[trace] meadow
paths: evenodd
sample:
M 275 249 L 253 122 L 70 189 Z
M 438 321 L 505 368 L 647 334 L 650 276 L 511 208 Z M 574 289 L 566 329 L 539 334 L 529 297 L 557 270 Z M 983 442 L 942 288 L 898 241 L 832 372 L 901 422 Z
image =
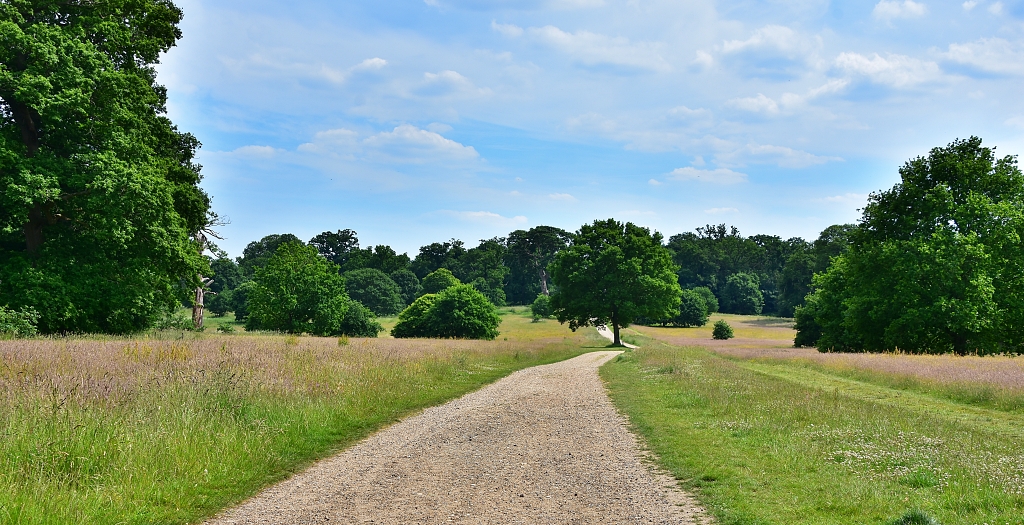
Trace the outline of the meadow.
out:
M 193 523 L 415 411 L 455 398 L 522 368 L 562 360 L 607 344 L 595 334 L 573 333 L 553 320 L 533 324 L 523 310 L 503 309 L 502 334 L 495 341 L 316 338 L 269 334 L 161 332 L 130 338 L 95 337 L 0 340 L 0 523 L 25 524 L 66 523 Z
M 614 400 L 668 471 L 694 492 L 722 524 L 892 524 L 916 509 L 944 524 L 1024 524 L 1024 416 L 1017 401 L 1024 397 L 1024 359 L 1008 357 L 913 356 L 894 354 L 822 354 L 813 349 L 791 349 L 792 331 L 786 320 L 719 315 L 734 326 L 737 338 L 729 341 L 711 341 L 708 328 L 632 327 L 628 340 L 642 345 L 601 369 Z

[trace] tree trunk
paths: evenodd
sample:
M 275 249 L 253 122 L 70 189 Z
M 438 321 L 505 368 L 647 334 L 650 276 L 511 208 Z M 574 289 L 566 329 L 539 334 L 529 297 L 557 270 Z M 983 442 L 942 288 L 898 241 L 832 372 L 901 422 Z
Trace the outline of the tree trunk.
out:
M 546 296 L 550 295 L 547 281 L 548 277 L 546 270 L 543 268 L 539 268 L 538 271 L 540 278 L 541 289 L 541 293 Z
M 37 203 L 29 210 L 28 222 L 24 226 L 25 241 L 28 254 L 32 257 L 38 256 L 43 243 L 43 228 L 45 224 L 45 220 L 43 206 Z
M 613 346 L 622 346 L 620 335 L 620 330 L 619 321 L 617 313 L 617 308 L 613 308 L 613 312 L 610 320 L 612 324 L 613 328 Z
M 204 279 L 200 275 L 200 285 L 196 287 L 192 317 L 195 329 L 199 331 L 203 330 L 204 318 L 204 302 L 205 292 L 203 283 Z

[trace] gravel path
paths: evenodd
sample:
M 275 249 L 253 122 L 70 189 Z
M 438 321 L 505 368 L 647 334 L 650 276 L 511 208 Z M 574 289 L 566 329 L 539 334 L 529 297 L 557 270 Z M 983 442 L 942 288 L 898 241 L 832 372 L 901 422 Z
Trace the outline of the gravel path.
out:
M 597 368 L 620 352 L 605 351 L 586 354 L 567 361 L 519 371 L 487 387 L 388 427 L 344 452 L 320 462 L 303 473 L 270 488 L 245 503 L 211 520 L 209 524 L 415 523 L 709 523 L 706 516 L 688 495 L 678 491 L 670 478 L 651 471 L 622 417 L 615 411 L 598 376 Z

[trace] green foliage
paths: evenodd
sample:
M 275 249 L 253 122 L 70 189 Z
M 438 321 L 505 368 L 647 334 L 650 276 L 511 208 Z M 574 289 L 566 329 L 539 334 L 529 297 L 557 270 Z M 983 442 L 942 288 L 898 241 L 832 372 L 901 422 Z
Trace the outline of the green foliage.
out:
M 700 295 L 706 305 L 705 311 L 707 315 L 719 312 L 719 304 L 718 300 L 712 291 L 707 287 L 701 286 L 690 289 L 692 290 Z
M 236 329 L 232 325 L 228 324 L 221 324 L 217 327 L 217 331 L 223 333 L 235 333 Z
M 429 337 L 430 332 L 427 326 L 427 321 L 429 318 L 429 312 L 437 297 L 437 294 L 425 294 L 417 299 L 409 306 L 399 314 L 398 321 L 391 331 L 392 336 L 398 338 Z
M 461 240 L 453 239 L 443 243 L 434 243 L 421 247 L 417 256 L 409 268 L 422 280 L 429 274 L 441 268 L 446 268 L 450 269 L 456 267 L 459 260 L 466 252 L 464 244 Z
M 447 268 L 439 268 L 424 277 L 421 282 L 421 293 L 426 294 L 436 294 L 448 288 L 462 284 Z
M 371 310 L 376 316 L 388 316 L 398 314 L 405 305 L 403 301 L 400 287 L 386 274 L 380 270 L 368 268 L 345 272 L 345 286 L 349 296 Z
M 257 270 L 248 298 L 247 330 L 270 330 L 326 336 L 338 334 L 349 304 L 349 299 L 345 292 L 344 280 L 338 273 L 337 266 L 327 261 L 312 247 L 296 243 L 282 243 L 263 268 Z
M 210 277 L 214 280 L 210 283 L 209 288 L 212 292 L 219 293 L 226 290 L 233 290 L 244 281 L 240 268 L 236 262 L 227 257 L 218 257 L 210 262 L 211 273 Z
M 804 305 L 800 306 L 795 309 L 795 328 L 797 331 L 794 341 L 794 347 L 812 347 L 816 346 L 821 336 L 822 330 L 816 319 L 819 296 L 811 296 Z
M 377 337 L 384 329 L 376 319 L 373 312 L 368 308 L 357 301 L 350 300 L 338 332 L 344 336 L 359 337 Z
M 728 277 L 721 293 L 722 299 L 721 310 L 726 313 L 749 315 L 760 315 L 764 306 L 764 300 L 757 276 L 739 272 Z
M 684 327 L 695 327 L 704 326 L 708 321 L 708 306 L 704 298 L 701 293 L 693 289 L 682 290 L 680 309 L 679 314 L 674 317 L 671 321 L 673 325 Z
M 553 314 L 550 295 L 539 294 L 531 305 L 531 311 L 534 318 L 550 318 Z
M 16 311 L 8 308 L 4 306 L 0 306 L 0 337 L 31 337 L 37 334 L 37 326 L 39 316 L 34 310 L 27 308 Z
M 712 338 L 718 340 L 726 340 L 734 337 L 734 333 L 732 327 L 724 320 L 718 320 L 713 324 Z
M 245 321 L 248 315 L 248 300 L 249 294 L 255 285 L 252 281 L 242 282 L 238 287 L 231 291 L 230 302 L 230 311 L 234 312 L 236 321 Z
M 899 518 L 890 522 L 890 525 L 940 525 L 939 523 L 924 512 L 919 510 L 913 510 L 909 511 Z
M 566 247 L 571 237 L 570 233 L 559 228 L 548 226 L 538 226 L 527 230 L 517 230 L 510 233 L 506 241 L 505 263 L 510 268 L 505 288 L 507 299 L 511 304 L 528 304 L 539 294 L 551 293 L 548 289 L 550 278 L 546 269 L 560 250 Z
M 416 275 L 410 270 L 406 269 L 402 269 L 391 273 L 390 278 L 400 287 L 403 305 L 410 305 L 421 293 L 421 289 L 420 281 Z
M 356 232 L 350 229 L 346 229 L 333 232 L 325 231 L 312 238 L 308 244 L 316 248 L 318 252 L 329 261 L 344 269 L 346 268 L 349 259 L 353 253 L 359 250 L 359 243 Z
M 813 308 L 808 309 L 821 333 L 816 345 L 823 351 L 888 351 L 897 349 L 912 353 L 965 353 L 1020 352 L 1024 349 L 1024 246 L 1020 241 L 1024 233 L 1024 179 L 1014 157 L 996 158 L 993 150 L 982 146 L 979 138 L 974 137 L 931 150 L 928 156 L 909 160 L 900 170 L 901 182 L 888 191 L 872 194 L 859 227 L 850 233 L 853 243 L 849 250 L 833 259 L 827 271 L 814 277 Z
M 620 223 L 611 219 L 583 226 L 574 236 L 570 245 L 558 253 L 549 268 L 556 289 L 552 295 L 552 306 L 559 322 L 568 322 L 571 329 L 594 325 L 611 325 L 618 345 L 618 328 L 630 324 L 640 317 L 651 319 L 667 319 L 677 316 L 680 303 L 680 290 L 670 252 L 663 247 L 661 235 L 630 223 Z
M 497 328 L 500 324 L 501 319 L 492 303 L 482 294 L 470 285 L 456 285 L 436 294 L 428 294 L 421 297 L 400 314 L 398 323 L 392 330 L 393 337 L 429 337 L 482 339 L 493 340 L 498 334 Z
M 153 0 L 126 2 L 19 2 L 0 2 L 0 189 L 0 302 L 17 309 L 29 306 L 39 313 L 38 329 L 45 333 L 72 332 L 130 333 L 150 327 L 162 313 L 176 306 L 172 286 L 182 279 L 192 283 L 207 264 L 189 237 L 210 224 L 209 197 L 199 186 L 201 176 L 193 158 L 200 142 L 192 135 L 179 132 L 166 116 L 166 90 L 156 83 L 154 63 L 181 37 L 177 25 L 183 13 L 169 1 Z
M 233 293 L 232 290 L 226 290 L 216 294 L 207 294 L 205 298 L 205 308 L 218 317 L 223 316 L 229 311 L 231 311 L 232 297 Z
M 258 270 L 266 266 L 281 245 L 290 243 L 297 244 L 303 244 L 299 238 L 292 234 L 272 234 L 264 237 L 257 241 L 250 242 L 243 251 L 243 255 L 238 258 L 238 265 L 240 273 L 247 279 L 252 278 Z

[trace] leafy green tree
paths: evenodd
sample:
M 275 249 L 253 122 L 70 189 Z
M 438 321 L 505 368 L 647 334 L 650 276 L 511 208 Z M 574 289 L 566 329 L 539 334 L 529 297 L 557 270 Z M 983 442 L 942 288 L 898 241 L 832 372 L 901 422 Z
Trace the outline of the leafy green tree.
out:
M 1024 348 L 1024 247 L 1024 179 L 1014 156 L 996 158 L 993 150 L 982 146 L 981 139 L 974 137 L 931 150 L 927 156 L 909 160 L 900 170 L 901 181 L 891 189 L 871 195 L 859 226 L 848 234 L 852 242 L 846 252 L 834 258 L 827 271 L 814 277 L 814 292 L 803 315 L 813 317 L 813 324 L 805 318 L 799 327 L 801 344 L 810 344 L 814 331 L 821 330 L 816 343 L 820 350 L 863 351 L 899 350 L 916 353 L 960 353 L 1021 352 Z
M 527 230 L 517 230 L 509 234 L 506 240 L 507 250 L 505 260 L 510 271 L 506 288 L 507 299 L 513 304 L 526 304 L 533 300 L 538 293 L 546 295 L 550 293 L 549 286 L 550 280 L 547 269 L 557 253 L 566 247 L 571 237 L 570 233 L 559 228 L 548 226 L 538 226 Z
M 26 309 L 16 311 L 0 305 L 0 338 L 7 337 L 31 337 L 37 335 L 37 324 L 39 316 L 34 310 Z
M 712 291 L 708 287 L 696 287 L 691 289 L 700 295 L 704 302 L 706 307 L 705 310 L 707 315 L 719 312 L 719 304 L 718 300 Z
M 572 330 L 585 326 L 612 324 L 615 344 L 621 345 L 619 329 L 640 317 L 651 319 L 664 319 L 674 317 L 678 312 L 681 294 L 670 252 L 663 247 L 661 234 L 632 224 L 609 219 L 582 226 L 574 236 L 569 246 L 558 253 L 548 269 L 556 289 L 552 295 L 552 304 L 555 315 L 560 322 L 568 322 Z
M 236 288 L 244 280 L 241 272 L 236 262 L 227 257 L 226 254 L 213 259 L 210 263 L 212 281 L 209 286 L 210 290 L 215 293 L 219 293 Z
M 734 333 L 732 327 L 724 320 L 718 320 L 713 324 L 712 338 L 718 340 L 726 340 L 734 337 Z
M 353 253 L 359 251 L 359 244 L 357 233 L 350 229 L 345 229 L 334 232 L 326 231 L 319 234 L 311 239 L 308 244 L 315 247 L 320 254 L 330 261 L 342 268 L 346 268 L 349 259 Z
M 531 305 L 531 312 L 534 318 L 548 318 L 553 315 L 553 311 L 551 303 L 551 299 L 549 295 L 539 294 Z
M 403 309 L 405 305 L 402 299 L 401 290 L 397 284 L 386 274 L 380 270 L 369 268 L 365 268 L 344 273 L 346 289 L 350 297 L 368 308 L 377 316 L 389 316 L 397 314 Z
M 413 303 L 400 313 L 396 324 L 391 331 L 391 335 L 396 338 L 429 337 L 431 333 L 427 324 L 429 317 L 429 312 L 437 298 L 437 294 L 425 294 L 416 299 Z
M 722 291 L 722 312 L 729 313 L 751 315 L 759 315 L 762 311 L 764 303 L 758 279 L 755 275 L 740 273 L 728 276 Z
M 124 2 L 71 2 L 13 0 L 0 3 L 0 191 L 0 301 L 15 308 L 30 307 L 38 312 L 41 332 L 134 332 L 151 326 L 166 310 L 176 307 L 173 288 L 181 279 L 194 286 L 207 264 L 190 238 L 211 222 L 209 197 L 199 186 L 201 169 L 193 160 L 200 141 L 176 128 L 166 117 L 166 90 L 156 83 L 155 63 L 182 36 L 177 26 L 183 13 L 169 1 L 155 0 Z
M 813 253 L 809 251 L 801 251 L 793 254 L 787 259 L 782 276 L 782 280 L 778 307 L 776 313 L 783 317 L 792 317 L 796 308 L 803 304 L 806 296 L 811 290 L 811 279 L 815 271 L 815 258 Z
M 208 294 L 205 303 L 206 309 L 213 313 L 217 317 L 223 317 L 226 313 L 232 309 L 232 290 L 224 290 L 218 293 Z
M 680 308 L 679 312 L 671 321 L 673 325 L 684 327 L 695 327 L 704 326 L 708 321 L 707 304 L 702 294 L 692 289 L 682 290 Z
M 441 268 L 451 269 L 456 267 L 458 262 L 467 251 L 462 240 L 453 239 L 443 243 L 434 243 L 421 247 L 418 254 L 411 264 L 410 269 L 422 280 L 429 274 Z
M 237 260 L 240 273 L 247 279 L 252 278 L 259 269 L 265 267 L 269 261 L 275 254 L 280 246 L 284 244 L 290 243 L 303 245 L 302 241 L 293 234 L 272 234 L 264 237 L 257 241 L 250 242 L 243 251 L 243 255 Z
M 448 288 L 462 284 L 447 268 L 440 268 L 424 277 L 421 283 L 421 292 L 425 294 L 436 294 Z
M 234 312 L 236 321 L 245 321 L 248 315 L 248 300 L 250 292 L 255 285 L 252 281 L 245 281 L 233 290 L 231 290 L 229 305 L 229 310 Z
M 400 287 L 403 305 L 410 305 L 421 293 L 421 289 L 420 281 L 412 271 L 407 269 L 402 269 L 394 272 L 390 275 L 391 279 Z
M 314 247 L 288 242 L 281 244 L 265 266 L 257 270 L 248 299 L 247 330 L 270 330 L 326 336 L 338 334 L 350 302 L 345 292 L 344 279 L 339 275 L 337 266 L 323 258 Z
M 458 285 L 446 289 L 439 293 L 428 311 L 426 325 L 431 337 L 479 339 L 493 340 L 498 334 L 498 330 L 501 320 L 494 305 L 481 293 L 470 285 Z
M 373 313 L 370 309 L 356 301 L 350 299 L 342 321 L 338 331 L 339 335 L 343 335 L 353 337 L 377 337 L 384 329 L 376 319 Z
M 487 297 L 494 305 L 503 306 L 507 303 L 504 288 L 504 281 L 510 270 L 504 263 L 506 249 L 503 238 L 495 238 L 481 241 L 478 246 L 468 250 L 457 262 L 452 270 L 453 274 L 462 282 L 471 284 Z

